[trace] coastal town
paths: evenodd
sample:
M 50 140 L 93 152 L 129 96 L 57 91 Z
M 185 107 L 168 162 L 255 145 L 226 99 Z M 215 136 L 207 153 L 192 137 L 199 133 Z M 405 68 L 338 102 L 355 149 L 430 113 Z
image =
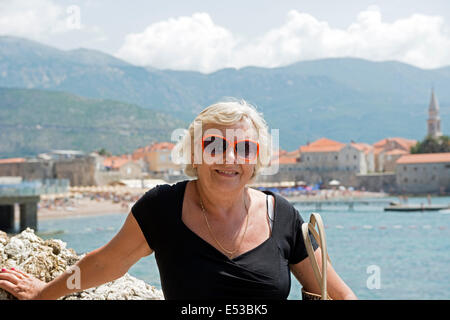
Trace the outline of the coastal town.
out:
M 335 141 L 326 136 L 289 151 L 280 149 L 273 156 L 273 163 L 277 168 L 273 173 L 259 176 L 254 182 L 254 187 L 300 187 L 304 186 L 341 187 L 378 192 L 414 194 L 442 194 L 450 191 L 449 179 L 450 153 L 411 154 L 411 148 L 417 144 L 416 140 L 399 137 L 387 137 L 372 144 L 352 141 L 348 142 Z M 0 159 L 0 177 L 22 177 L 23 181 L 54 179 L 68 179 L 70 187 L 78 187 L 122 185 L 132 187 L 148 187 L 149 181 L 157 179 L 168 183 L 172 183 L 186 179 L 181 165 L 172 162 L 172 151 L 175 145 L 171 142 L 157 142 L 150 145 L 139 148 L 127 154 L 117 155 L 110 155 L 106 152 L 94 152 L 88 153 L 75 150 L 54 150 L 28 158 L 12 158 Z M 433 89 L 428 107 L 427 136 L 436 137 L 442 136 L 439 113 L 439 104 Z
M 251 187 L 278 192 L 293 199 L 306 200 L 373 198 L 389 195 L 444 195 L 450 192 L 450 153 L 411 154 L 411 149 L 418 141 L 399 137 L 387 137 L 372 144 L 352 141 L 345 143 L 323 137 L 290 151 L 280 149 L 273 157 L 273 165 L 277 165 L 273 174 L 261 175 L 254 180 Z M 183 174 L 183 166 L 172 161 L 172 152 L 175 144 L 171 142 L 158 142 L 137 149 L 128 154 L 112 155 L 102 151 L 87 153 L 75 150 L 55 150 L 40 154 L 33 158 L 14 158 L 0 159 L 0 192 L 7 192 L 9 186 L 16 184 L 28 184 L 29 188 L 42 190 L 37 192 L 40 196 L 37 210 L 40 218 L 49 218 L 107 212 L 112 213 L 128 213 L 133 203 L 146 191 L 159 184 L 174 183 L 191 178 Z M 439 114 L 439 105 L 433 89 L 428 107 L 427 136 L 434 137 L 442 136 Z M 10 206 L 0 204 L 0 209 L 8 212 L 9 220 L 2 224 L 11 225 L 13 212 Z M 21 204 L 24 212 L 28 210 Z
M 144 303 L 147 313 L 180 319 L 206 315 L 212 319 L 231 315 L 274 318 L 303 314 L 309 304 L 300 300 L 360 300 L 400 302 L 399 309 L 414 312 L 419 309 L 450 297 L 450 209 L 450 1 L 328 1 L 122 1 L 0 0 L 0 300 L 54 301 L 69 300 L 164 300 Z

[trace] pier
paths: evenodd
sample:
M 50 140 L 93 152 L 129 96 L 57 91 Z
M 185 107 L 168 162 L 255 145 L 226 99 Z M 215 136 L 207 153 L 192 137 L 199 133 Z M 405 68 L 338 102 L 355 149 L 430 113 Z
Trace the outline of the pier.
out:
M 450 205 L 390 205 L 392 206 L 385 207 L 384 210 L 387 211 L 399 211 L 403 212 L 414 211 L 436 211 L 450 209 Z
M 22 231 L 27 228 L 31 228 L 37 231 L 38 225 L 38 220 L 37 213 L 41 194 L 60 193 L 67 192 L 69 185 L 69 181 L 65 179 L 58 180 L 54 179 L 41 180 L 9 184 L 0 184 L 0 230 L 10 232 L 15 232 L 15 206 L 18 205 L 20 213 L 20 217 L 19 230 Z
M 373 206 L 377 205 L 381 206 L 385 206 L 390 204 L 392 200 L 382 199 L 323 199 L 319 199 L 309 200 L 304 198 L 296 197 L 286 197 L 293 205 L 304 206 L 314 206 L 316 210 L 321 210 L 325 206 L 348 206 L 348 210 L 353 210 L 356 205 L 367 205 Z
M 20 209 L 20 231 L 24 230 L 28 227 L 37 230 L 37 214 L 38 204 L 40 200 L 40 195 L 36 195 L 32 196 L 0 196 L 0 230 L 7 231 L 15 231 L 15 205 L 18 204 Z

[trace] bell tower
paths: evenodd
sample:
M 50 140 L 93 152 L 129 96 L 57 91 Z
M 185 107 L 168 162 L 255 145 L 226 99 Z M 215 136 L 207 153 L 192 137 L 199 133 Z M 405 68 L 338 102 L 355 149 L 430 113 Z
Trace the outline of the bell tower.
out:
M 428 110 L 428 114 L 429 116 L 427 122 L 428 129 L 427 134 L 429 136 L 436 138 L 443 135 L 442 134 L 440 124 L 439 109 L 439 105 L 436 97 L 434 92 L 434 88 L 432 88 L 431 94 L 431 98 Z

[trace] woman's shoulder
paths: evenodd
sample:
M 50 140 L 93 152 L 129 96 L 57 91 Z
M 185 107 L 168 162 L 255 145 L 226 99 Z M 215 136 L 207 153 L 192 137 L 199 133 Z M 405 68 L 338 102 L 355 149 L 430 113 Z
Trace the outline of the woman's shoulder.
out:
M 299 213 L 298 212 L 290 201 L 280 194 L 272 191 L 266 190 L 260 191 L 262 190 L 253 189 L 256 196 L 257 195 L 266 198 L 267 195 L 272 196 L 274 200 L 275 206 L 275 210 L 276 214 L 283 216 L 285 216 L 291 218 L 295 217 L 295 215 Z
M 179 191 L 179 192 L 184 191 L 184 189 L 189 180 L 184 180 L 171 184 L 167 183 L 163 184 L 159 184 L 148 190 L 144 195 L 156 197 L 159 196 L 167 196 L 174 195 L 174 192 Z
M 182 197 L 186 185 L 189 180 L 184 180 L 186 181 L 182 181 L 172 184 L 159 184 L 150 189 L 144 193 L 136 203 L 139 206 L 154 205 L 159 203 L 172 204 L 177 203 L 176 199 Z
M 273 196 L 273 197 L 277 203 L 278 202 L 282 207 L 282 209 L 288 208 L 291 209 L 295 209 L 291 203 L 290 201 L 280 194 L 272 191 L 266 190 L 261 190 L 253 189 L 255 194 L 266 197 L 268 195 Z

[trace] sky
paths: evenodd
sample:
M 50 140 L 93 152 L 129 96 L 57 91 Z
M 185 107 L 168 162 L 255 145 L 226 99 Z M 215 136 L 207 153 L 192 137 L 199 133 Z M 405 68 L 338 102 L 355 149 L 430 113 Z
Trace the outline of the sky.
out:
M 207 73 L 228 67 L 241 68 L 247 66 L 276 67 L 300 61 L 332 57 L 355 57 L 375 61 L 396 60 L 426 69 L 450 66 L 450 0 L 392 0 L 386 1 L 344 0 L 339 1 L 323 0 L 308 1 L 230 0 L 224 1 L 192 0 L 188 1 L 156 0 L 0 0 L 0 35 L 18 36 L 38 41 L 65 50 L 83 47 L 102 51 L 134 64 L 162 69 L 193 70 Z

